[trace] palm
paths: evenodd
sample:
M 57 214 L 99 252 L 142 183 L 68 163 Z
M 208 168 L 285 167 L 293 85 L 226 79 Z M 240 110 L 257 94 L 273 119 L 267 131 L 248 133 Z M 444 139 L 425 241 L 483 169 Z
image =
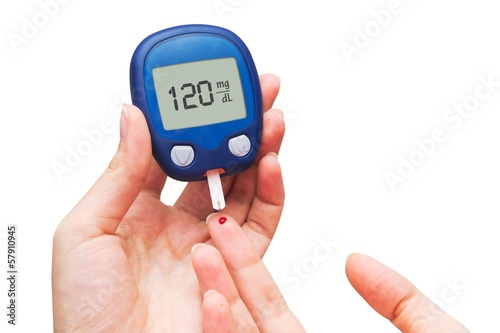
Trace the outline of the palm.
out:
M 123 270 L 121 279 L 124 283 L 124 292 L 115 294 L 118 305 L 125 309 L 121 316 L 113 318 L 116 322 L 110 327 L 123 327 L 131 323 L 135 324 L 129 331 L 142 331 L 146 328 L 166 332 L 170 331 L 195 332 L 200 327 L 201 319 L 198 313 L 200 299 L 196 278 L 190 264 L 189 250 L 195 243 L 206 240 L 206 233 L 200 220 L 189 213 L 183 212 L 173 207 L 168 207 L 148 195 L 143 195 L 139 200 L 136 211 L 125 218 L 117 233 L 118 237 L 126 242 L 116 242 L 116 253 L 109 256 L 111 271 Z M 172 215 L 177 216 L 173 222 L 166 220 Z M 117 305 L 110 302 L 110 310 L 114 311 L 113 307 Z M 147 221 L 140 216 L 148 216 Z M 105 317 L 111 317 L 102 312 Z M 184 233 L 179 232 L 183 227 Z
M 99 316 L 114 319 L 107 323 L 118 331 L 143 331 L 147 330 L 167 332 L 197 332 L 201 326 L 201 299 L 197 280 L 191 265 L 190 250 L 194 244 L 209 241 L 209 236 L 205 221 L 191 211 L 186 211 L 177 207 L 164 205 L 159 199 L 159 192 L 148 191 L 140 194 L 133 206 L 118 228 L 115 239 L 109 241 L 114 250 L 108 252 L 107 258 L 110 268 L 109 272 L 122 272 L 120 278 L 124 291 L 115 293 L 106 308 L 113 312 L 118 307 L 122 307 L 123 311 L 120 316 L 113 316 L 103 311 Z M 200 184 L 193 184 L 185 190 L 190 191 L 192 187 L 208 187 L 204 182 Z M 212 210 L 207 205 L 205 217 Z M 202 191 L 202 197 L 208 196 L 208 192 Z M 204 203 L 211 203 L 207 197 Z

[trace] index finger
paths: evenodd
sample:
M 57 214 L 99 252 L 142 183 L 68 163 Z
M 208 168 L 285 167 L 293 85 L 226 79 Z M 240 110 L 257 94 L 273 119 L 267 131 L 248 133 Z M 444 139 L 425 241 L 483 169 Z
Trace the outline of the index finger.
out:
M 386 266 L 367 256 L 359 254 L 352 254 L 346 262 L 346 272 L 348 279 L 354 288 L 367 302 L 377 312 L 389 320 L 404 333 L 468 333 L 469 331 L 457 321 L 446 313 L 418 290 L 414 285 L 401 275 Z

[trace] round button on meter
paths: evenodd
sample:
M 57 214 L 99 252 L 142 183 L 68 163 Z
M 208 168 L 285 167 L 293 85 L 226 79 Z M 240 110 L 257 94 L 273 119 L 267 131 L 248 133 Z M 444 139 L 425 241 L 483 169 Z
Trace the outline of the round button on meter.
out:
M 181 181 L 194 181 L 206 179 L 207 170 L 219 170 L 223 176 L 238 173 L 251 166 L 257 154 L 262 130 L 262 99 L 259 78 L 250 52 L 241 39 L 231 31 L 220 27 L 205 25 L 184 25 L 163 30 L 153 34 L 143 40 L 136 49 L 132 58 L 130 70 L 130 83 L 133 104 L 142 110 L 147 121 L 152 141 L 153 154 L 159 165 L 168 176 Z
M 246 135 L 240 135 L 240 136 L 233 138 L 229 140 L 229 148 L 232 154 L 238 157 L 243 157 L 247 155 L 251 149 L 251 143 L 249 139 Z

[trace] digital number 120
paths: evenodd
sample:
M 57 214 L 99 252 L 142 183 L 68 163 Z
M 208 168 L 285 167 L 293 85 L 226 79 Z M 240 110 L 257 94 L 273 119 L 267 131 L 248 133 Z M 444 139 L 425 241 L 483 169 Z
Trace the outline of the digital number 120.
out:
M 199 104 L 202 106 L 209 106 L 213 104 L 214 100 L 214 96 L 212 92 L 212 84 L 207 80 L 203 80 L 198 82 L 196 86 L 192 83 L 185 83 L 181 86 L 180 90 L 186 92 L 182 98 L 183 109 L 186 110 L 196 108 L 199 106 L 191 99 L 198 95 Z M 179 111 L 179 106 L 176 89 L 173 85 L 168 92 L 173 98 L 173 102 L 175 111 Z

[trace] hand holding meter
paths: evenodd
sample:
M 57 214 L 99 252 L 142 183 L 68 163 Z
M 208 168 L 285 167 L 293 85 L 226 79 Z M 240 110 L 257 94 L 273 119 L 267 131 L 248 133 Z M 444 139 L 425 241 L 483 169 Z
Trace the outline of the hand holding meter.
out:
M 184 25 L 163 30 L 149 36 L 140 43 L 132 57 L 130 75 L 132 102 L 143 111 L 151 134 L 153 154 L 159 165 L 168 176 L 181 181 L 196 181 L 208 178 L 214 209 L 222 209 L 224 205 L 224 198 L 220 184 L 220 175 L 233 175 L 245 170 L 252 165 L 258 151 L 262 127 L 262 100 L 259 79 L 251 54 L 241 39 L 230 31 L 219 27 L 204 25 Z

